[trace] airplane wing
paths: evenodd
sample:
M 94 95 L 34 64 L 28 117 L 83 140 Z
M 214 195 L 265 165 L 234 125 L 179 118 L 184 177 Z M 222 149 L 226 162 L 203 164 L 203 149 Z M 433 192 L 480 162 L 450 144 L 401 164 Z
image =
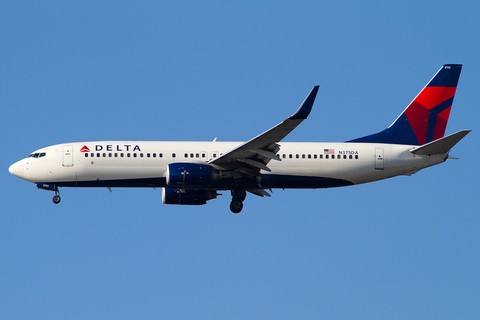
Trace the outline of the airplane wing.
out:
M 319 86 L 315 86 L 311 91 L 305 100 L 296 112 L 291 116 L 282 122 L 270 129 L 254 138 L 223 154 L 215 159 L 210 160 L 208 163 L 220 170 L 236 170 L 245 174 L 255 176 L 260 175 L 259 170 L 271 171 L 267 165 L 271 160 L 282 161 L 276 154 L 280 150 L 280 146 L 277 144 L 302 122 L 307 118 L 311 110 L 319 88 Z

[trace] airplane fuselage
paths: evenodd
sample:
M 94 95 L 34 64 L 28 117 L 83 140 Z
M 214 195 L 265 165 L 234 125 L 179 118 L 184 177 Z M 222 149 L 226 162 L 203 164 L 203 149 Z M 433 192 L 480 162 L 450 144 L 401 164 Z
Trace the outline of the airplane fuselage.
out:
M 240 142 L 195 142 L 100 141 L 60 144 L 40 149 L 28 157 L 11 166 L 17 175 L 30 182 L 53 184 L 71 187 L 166 187 L 166 171 L 169 163 L 193 163 L 204 164 L 238 146 Z M 395 176 L 413 173 L 423 168 L 443 162 L 446 158 L 447 154 L 423 155 L 415 155 L 409 151 L 417 146 L 406 145 L 359 143 L 330 143 L 284 142 L 279 144 L 281 151 L 277 154 L 281 161 L 271 161 L 269 165 L 271 172 L 261 170 L 260 183 L 263 188 L 326 188 L 365 183 Z M 225 190 L 230 189 L 233 177 L 227 175 L 204 187 Z M 217 168 L 220 173 L 227 170 Z

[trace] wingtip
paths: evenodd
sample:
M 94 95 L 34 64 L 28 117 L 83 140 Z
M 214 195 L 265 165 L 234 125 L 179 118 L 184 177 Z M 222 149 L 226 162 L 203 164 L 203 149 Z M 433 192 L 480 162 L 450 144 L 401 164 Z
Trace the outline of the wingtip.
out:
M 314 103 L 317 94 L 319 89 L 319 85 L 317 85 L 313 87 L 313 88 L 299 108 L 289 119 L 306 119 L 310 113 Z

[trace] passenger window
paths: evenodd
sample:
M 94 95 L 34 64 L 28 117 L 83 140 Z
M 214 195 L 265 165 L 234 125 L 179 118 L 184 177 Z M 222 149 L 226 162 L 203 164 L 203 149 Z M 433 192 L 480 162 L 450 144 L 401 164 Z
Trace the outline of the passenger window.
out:
M 202 158 L 205 158 L 206 156 L 206 154 L 204 153 L 202 153 Z
M 172 153 L 172 157 L 175 158 L 176 156 L 176 154 L 174 153 Z
M 143 153 L 140 153 L 140 157 L 143 157 L 144 156 Z
M 296 154 L 296 158 L 299 159 L 299 154 Z
M 156 157 L 156 153 L 153 153 L 153 157 L 155 158 Z
M 109 153 L 109 157 L 112 157 L 112 153 Z
M 163 154 L 161 153 L 159 153 L 159 157 L 163 157 Z
M 114 156 L 117 157 L 118 157 L 118 153 L 115 153 Z
M 359 158 L 358 155 L 355 155 L 355 159 L 358 159 Z
M 317 154 L 315 154 L 313 155 L 314 159 L 317 159 Z
M 323 155 L 321 153 L 319 156 L 320 159 L 323 159 Z
M 121 157 L 123 158 L 124 157 L 124 153 L 121 153 L 120 156 Z
M 343 158 L 346 159 L 347 158 L 346 155 L 343 155 Z
M 85 153 L 85 157 L 88 157 L 88 153 Z
M 349 155 L 349 159 L 352 159 L 353 158 L 352 155 Z
M 151 154 L 150 156 L 150 153 L 147 153 L 147 158 L 150 158 Z
M 127 157 L 131 157 L 131 154 L 129 153 L 127 153 Z
M 198 152 L 196 155 L 196 158 L 199 158 L 200 156 Z
M 137 153 L 133 153 L 133 155 L 136 159 L 137 156 Z
M 289 154 L 289 158 L 292 159 L 292 154 Z
M 106 157 L 106 153 L 103 153 L 103 157 Z
M 286 154 L 283 154 L 282 157 L 283 158 L 285 159 L 286 158 Z
M 97 153 L 97 157 L 101 157 L 100 153 Z
M 302 158 L 305 159 L 305 154 L 302 154 Z
M 308 154 L 308 159 L 311 159 L 311 154 Z

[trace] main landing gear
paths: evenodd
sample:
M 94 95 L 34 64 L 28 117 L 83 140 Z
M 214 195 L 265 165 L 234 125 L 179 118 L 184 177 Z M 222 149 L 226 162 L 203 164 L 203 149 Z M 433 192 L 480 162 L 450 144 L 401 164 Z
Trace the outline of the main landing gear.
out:
M 231 190 L 232 197 L 232 201 L 230 205 L 230 210 L 234 213 L 236 214 L 242 211 L 243 207 L 243 201 L 245 200 L 246 196 L 246 191 L 242 189 L 238 188 Z

